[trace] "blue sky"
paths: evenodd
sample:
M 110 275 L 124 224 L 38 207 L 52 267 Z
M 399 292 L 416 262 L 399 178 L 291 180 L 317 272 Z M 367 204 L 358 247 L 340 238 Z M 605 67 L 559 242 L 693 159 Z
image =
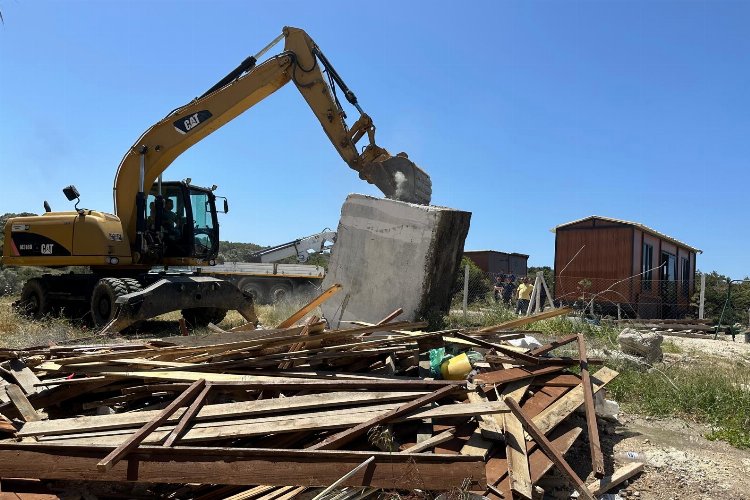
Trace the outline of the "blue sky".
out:
M 718 271 L 736 278 L 748 275 L 748 166 L 750 162 L 750 2 L 691 1 L 409 2 L 352 2 L 134 1 L 127 2 L 0 0 L 5 23 L 0 28 L 0 171 L 5 182 L 0 212 L 41 211 L 44 198 L 58 211 L 70 207 L 60 190 L 71 182 L 81 190 L 83 206 L 112 211 L 111 188 L 117 164 L 140 134 L 172 109 L 191 100 L 290 25 L 306 29 L 326 54 L 376 123 L 378 143 L 394 153 L 404 151 L 433 177 L 433 203 L 473 212 L 466 248 L 527 252 L 532 265 L 552 265 L 554 252 L 553 226 L 593 214 L 638 221 L 704 250 L 698 259 L 698 269 Z M 164 177 L 219 185 L 219 193 L 230 198 L 231 212 L 221 218 L 223 239 L 275 244 L 337 225 L 341 205 L 348 193 L 378 194 L 342 162 L 296 89 L 290 84 L 179 157 Z

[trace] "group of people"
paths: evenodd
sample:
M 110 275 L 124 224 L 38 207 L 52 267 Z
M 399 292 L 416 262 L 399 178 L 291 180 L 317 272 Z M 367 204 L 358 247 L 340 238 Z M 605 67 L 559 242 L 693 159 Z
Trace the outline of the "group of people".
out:
M 525 314 L 529 305 L 534 288 L 533 285 L 528 277 L 523 277 L 517 285 L 516 278 L 514 274 L 506 274 L 504 275 L 498 275 L 494 284 L 493 295 L 496 302 L 502 301 L 507 307 L 511 307 L 513 299 L 516 303 L 515 310 L 516 314 Z M 541 298 L 542 310 L 546 294 L 542 287 L 541 294 L 544 296 Z

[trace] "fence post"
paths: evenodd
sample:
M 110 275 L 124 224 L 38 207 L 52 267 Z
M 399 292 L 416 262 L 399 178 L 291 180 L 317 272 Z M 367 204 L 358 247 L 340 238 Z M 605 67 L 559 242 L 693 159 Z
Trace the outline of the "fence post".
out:
M 617 317 L 618 321 L 622 319 L 621 308 L 621 304 L 619 303 L 617 303 Z
M 464 271 L 465 273 L 464 279 L 463 300 L 463 310 L 464 320 L 466 320 L 468 314 L 467 310 L 468 306 L 468 298 L 469 276 L 469 265 L 467 264 Z
M 705 273 L 701 273 L 701 284 L 699 304 L 699 319 L 704 319 L 705 292 L 705 288 L 706 278 Z

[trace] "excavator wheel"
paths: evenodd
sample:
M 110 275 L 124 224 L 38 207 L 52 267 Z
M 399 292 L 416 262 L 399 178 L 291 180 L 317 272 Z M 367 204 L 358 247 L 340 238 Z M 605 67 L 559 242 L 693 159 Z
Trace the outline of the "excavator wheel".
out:
M 128 293 L 130 293 L 142 291 L 143 287 L 141 283 L 137 279 L 131 278 L 119 278 L 126 286 L 128 290 Z
M 92 294 L 91 303 L 91 313 L 94 324 L 98 327 L 103 327 L 109 323 L 115 316 L 117 310 L 116 305 L 116 300 L 123 295 L 127 295 L 130 291 L 124 279 L 114 278 L 102 278 L 95 286 Z
M 197 308 L 182 309 L 181 313 L 186 322 L 193 327 L 205 327 L 210 323 L 217 324 L 221 322 L 225 317 L 227 313 L 226 309 L 206 307 L 199 307 Z
M 277 283 L 271 287 L 270 294 L 272 304 L 279 304 L 290 301 L 292 297 L 292 288 L 290 284 L 284 283 Z
M 23 288 L 20 299 L 15 305 L 19 313 L 28 317 L 35 319 L 40 319 L 48 315 L 52 309 L 48 293 L 47 287 L 41 279 L 35 278 L 26 282 Z

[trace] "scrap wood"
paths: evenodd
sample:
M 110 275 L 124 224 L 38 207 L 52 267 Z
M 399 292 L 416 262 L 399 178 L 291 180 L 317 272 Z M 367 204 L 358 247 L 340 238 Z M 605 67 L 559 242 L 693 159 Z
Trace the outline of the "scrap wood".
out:
M 334 295 L 343 289 L 342 284 L 334 284 L 317 297 L 304 306 L 278 325 L 278 328 L 285 328 L 293 325 L 317 307 L 328 300 Z
M 139 464 L 137 481 L 151 483 L 190 483 L 248 485 L 266 484 L 283 486 L 290 484 L 313 487 L 327 486 L 339 478 L 342 470 L 350 470 L 372 455 L 376 458 L 365 471 L 361 471 L 344 482 L 343 486 L 371 486 L 391 489 L 396 485 L 404 489 L 448 490 L 459 487 L 468 479 L 473 489 L 486 487 L 484 464 L 479 457 L 454 455 L 389 453 L 383 452 L 285 450 L 240 448 L 213 448 L 144 446 L 133 451 L 128 460 Z M 27 477 L 31 469 L 41 479 L 112 481 L 126 481 L 128 464 L 120 462 L 107 472 L 97 472 L 96 463 L 113 447 L 41 445 L 37 443 L 0 443 L 0 477 Z
M 547 319 L 562 315 L 569 314 L 573 310 L 570 308 L 559 308 L 519 318 L 495 325 L 474 330 L 469 333 L 479 335 L 493 334 L 495 331 L 506 330 L 513 328 L 517 328 L 540 320 Z
M 598 479 L 604 476 L 604 465 L 600 442 L 595 409 L 594 402 L 593 390 L 589 373 L 586 349 L 585 340 L 582 334 L 578 334 L 577 338 L 580 360 L 580 364 L 582 380 L 581 384 L 583 389 L 584 397 L 584 402 L 591 457 L 595 475 Z
M 575 388 L 540 412 L 537 416 L 533 417 L 534 424 L 539 427 L 542 432 L 547 433 L 560 423 L 584 403 L 583 387 L 580 385 Z M 614 379 L 619 373 L 607 367 L 603 367 L 591 376 L 594 393 L 598 392 L 607 383 Z
M 518 403 L 510 397 L 506 397 L 504 400 L 511 412 L 521 423 L 526 431 L 530 434 L 532 438 L 559 470 L 571 483 L 579 493 L 581 497 L 590 500 L 596 500 L 580 477 L 576 474 L 562 455 L 545 436 L 543 431 L 538 428 L 531 419 L 526 416 Z
M 169 434 L 163 444 L 166 447 L 170 447 L 183 436 L 186 431 L 188 426 L 203 406 L 212 386 L 205 384 L 204 380 L 202 390 L 186 410 L 180 418 L 179 422 Z
M 502 384 L 530 378 L 537 376 L 559 372 L 565 368 L 562 366 L 542 366 L 540 367 L 517 368 L 503 369 L 479 374 L 474 377 L 474 382 L 480 384 Z
M 614 471 L 614 473 L 597 480 L 588 486 L 588 488 L 593 495 L 600 495 L 605 493 L 631 477 L 643 471 L 644 467 L 644 463 L 634 462 L 635 463 L 630 463 Z
M 303 431 L 320 431 L 357 426 L 375 419 L 380 420 L 399 408 L 398 404 L 388 403 L 359 408 L 350 408 L 283 415 L 277 415 L 229 420 L 214 420 L 195 423 L 182 438 L 182 442 L 205 442 L 233 438 L 262 436 Z M 420 408 L 409 414 L 389 419 L 395 422 L 421 420 L 427 418 L 443 418 L 452 417 L 465 419 L 483 414 L 508 412 L 507 406 L 501 401 L 479 404 L 450 404 L 427 409 Z M 114 429 L 102 431 L 39 437 L 40 441 L 83 444 L 97 444 L 108 445 L 119 444 L 133 433 L 133 429 Z M 174 427 L 170 425 L 164 425 L 151 433 L 143 442 L 149 443 L 160 443 Z
M 37 392 L 35 385 L 39 380 L 35 374 L 27 367 L 25 363 L 17 358 L 13 358 L 0 364 L 4 368 L 8 370 L 9 374 L 16 382 L 21 389 L 27 394 L 32 394 Z
M 549 343 L 528 351 L 528 354 L 538 356 L 545 354 L 557 348 L 571 343 L 577 341 L 577 335 L 573 334 L 563 338 L 554 340 Z
M 39 421 L 41 418 L 24 394 L 20 387 L 14 384 L 7 384 L 4 388 L 11 401 L 16 407 L 21 416 L 25 422 Z
M 522 497 L 531 500 L 532 494 L 532 482 L 530 476 L 526 442 L 524 431 L 520 422 L 512 413 L 503 414 L 503 426 L 505 434 L 507 469 L 510 477 L 512 490 Z M 517 381 L 506 386 L 498 399 L 503 401 L 506 397 L 520 403 L 529 386 L 528 381 Z
M 156 417 L 142 427 L 134 434 L 112 451 L 103 459 L 97 463 L 96 469 L 101 472 L 107 472 L 132 450 L 138 447 L 141 442 L 154 430 L 165 421 L 179 408 L 185 404 L 204 388 L 206 383 L 205 379 L 200 379 L 194 383 L 187 389 Z
M 319 500 L 327 494 L 339 486 L 355 474 L 360 470 L 367 466 L 375 460 L 375 456 L 372 456 L 366 460 L 346 474 L 339 479 L 335 481 L 312 499 L 313 500 Z
M 335 392 L 244 402 L 212 404 L 203 406 L 194 417 L 196 422 L 246 417 L 258 417 L 286 412 L 334 408 L 336 407 L 401 401 L 417 398 L 426 392 L 368 392 Z M 107 415 L 83 416 L 50 420 L 34 423 L 27 423 L 19 432 L 19 436 L 23 437 L 44 435 L 49 436 L 76 433 L 139 427 L 156 417 L 160 412 L 156 409 Z M 185 410 L 179 409 L 164 422 L 175 423 L 181 418 Z M 180 385 L 180 391 L 184 391 L 187 385 Z
M 329 437 L 307 448 L 313 450 L 335 449 L 348 443 L 367 432 L 370 428 L 387 423 L 399 417 L 407 414 L 425 405 L 439 400 L 445 397 L 456 393 L 459 388 L 458 386 L 446 386 L 432 393 L 423 396 L 400 406 L 383 415 L 374 418 L 358 425 Z
M 402 453 L 417 453 L 425 451 L 447 441 L 452 439 L 455 435 L 455 429 L 448 429 L 420 442 L 419 442 L 403 450 Z

